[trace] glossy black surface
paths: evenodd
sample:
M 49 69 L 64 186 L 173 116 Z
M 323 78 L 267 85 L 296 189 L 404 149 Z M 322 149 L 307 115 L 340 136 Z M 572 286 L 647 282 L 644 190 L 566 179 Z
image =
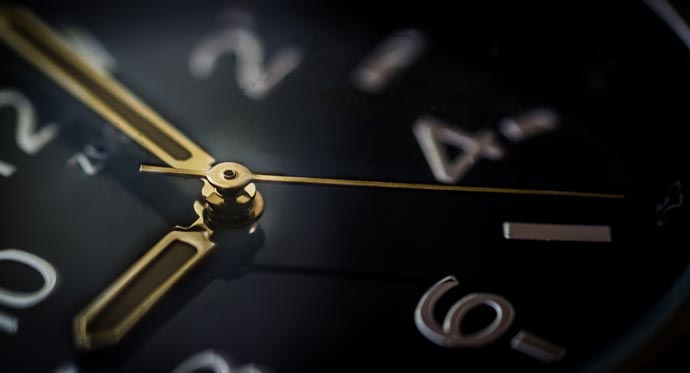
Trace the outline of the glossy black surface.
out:
M 220 161 L 238 161 L 258 173 L 436 183 L 410 129 L 418 116 L 434 115 L 471 132 L 494 127 L 500 119 L 540 106 L 552 107 L 562 118 L 560 129 L 517 145 L 500 138 L 507 151 L 502 161 L 481 160 L 461 183 L 467 185 L 625 193 L 625 201 L 544 197 L 398 191 L 311 186 L 258 184 L 268 206 L 255 236 L 219 234 L 220 247 L 117 347 L 89 353 L 76 352 L 71 341 L 71 318 L 175 225 L 189 225 L 194 219 L 192 204 L 201 183 L 137 173 L 139 163 L 159 163 L 5 47 L 0 47 L 0 87 L 15 87 L 34 103 L 41 123 L 56 122 L 62 130 L 58 138 L 33 157 L 20 152 L 14 143 L 14 112 L 0 108 L 0 158 L 20 169 L 9 179 L 0 178 L 0 199 L 3 209 L 0 249 L 17 248 L 39 255 L 59 270 L 59 286 L 43 303 L 20 311 L 0 305 L 0 310 L 20 319 L 17 335 L 0 334 L 0 371 L 52 371 L 64 364 L 74 364 L 81 371 L 170 371 L 192 354 L 213 348 L 237 365 L 256 363 L 272 371 L 472 370 L 505 368 L 559 370 L 589 367 L 604 358 L 619 359 L 619 348 L 642 337 L 638 332 L 664 312 L 663 296 L 682 279 L 689 257 L 681 229 L 688 220 L 685 206 L 671 213 L 667 225 L 657 228 L 656 204 L 675 180 L 687 181 L 687 154 L 680 128 L 687 114 L 682 91 L 690 82 L 690 58 L 684 46 L 644 4 L 550 3 L 461 5 L 458 9 L 436 4 L 314 4 L 284 1 L 232 3 L 28 3 L 30 7 L 56 27 L 66 24 L 81 25 L 98 37 L 118 61 L 115 77 Z M 270 55 L 288 43 L 302 48 L 303 62 L 262 101 L 249 100 L 237 88 L 234 59 L 227 54 L 209 79 L 195 81 L 188 69 L 189 52 L 201 38 L 223 28 L 222 12 L 236 8 L 250 13 Z M 474 291 L 501 294 L 515 306 L 517 320 L 503 338 L 482 349 L 444 349 L 424 338 L 414 326 L 413 311 L 423 293 L 435 282 L 452 273 L 461 284 L 444 298 L 439 318 L 455 300 Z M 429 45 L 422 59 L 379 95 L 360 92 L 349 82 L 352 69 L 389 33 L 410 26 L 424 31 Z M 614 243 L 507 242 L 500 231 L 504 221 L 611 225 Z M 524 329 L 568 349 L 563 361 L 548 365 L 510 349 L 509 338 Z M 103 172 L 90 177 L 66 161 L 87 144 L 96 144 L 110 155 Z M 0 286 L 21 290 L 33 275 L 0 262 Z

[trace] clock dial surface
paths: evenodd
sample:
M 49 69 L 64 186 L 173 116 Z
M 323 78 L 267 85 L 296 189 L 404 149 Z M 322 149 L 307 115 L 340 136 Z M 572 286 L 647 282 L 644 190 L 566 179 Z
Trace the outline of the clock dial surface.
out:
M 687 327 L 672 318 L 690 289 L 689 254 L 685 249 L 687 150 L 680 128 L 686 115 L 682 92 L 690 83 L 690 53 L 675 31 L 683 27 L 682 9 L 671 3 L 653 1 L 603 5 L 595 2 L 460 5 L 353 2 L 316 4 L 304 1 L 208 2 L 21 3 L 98 73 L 113 78 L 217 161 L 240 163 L 259 174 L 456 186 L 479 190 L 428 190 L 254 181 L 266 205 L 262 216 L 253 224 L 234 229 L 212 229 L 215 248 L 112 346 L 87 350 L 74 346 L 74 317 L 171 231 L 184 230 L 199 218 L 192 205 L 202 198 L 200 181 L 138 172 L 140 164 L 178 166 L 152 153 L 148 147 L 49 74 L 25 45 L 12 44 L 13 16 L 4 7 L 0 29 L 0 199 L 3 210 L 0 245 L 0 371 L 240 371 L 468 370 L 518 368 L 532 371 L 600 369 L 643 364 L 654 351 L 648 345 L 666 346 L 668 325 L 680 333 Z M 137 301 L 148 297 L 186 258 L 166 257 L 137 284 L 124 287 L 133 301 L 119 309 L 112 305 L 90 331 L 120 322 Z M 670 11 L 678 18 L 671 28 L 661 17 Z M 100 97 L 111 108 L 115 99 Z

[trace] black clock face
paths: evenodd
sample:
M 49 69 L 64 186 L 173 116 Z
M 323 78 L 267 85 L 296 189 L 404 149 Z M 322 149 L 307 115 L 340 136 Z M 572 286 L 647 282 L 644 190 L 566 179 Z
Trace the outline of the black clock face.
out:
M 681 333 L 685 325 L 669 324 L 690 287 L 684 198 L 687 172 L 685 140 L 681 130 L 686 113 L 684 90 L 690 83 L 690 53 L 673 31 L 684 30 L 680 10 L 663 1 L 619 4 L 534 2 L 465 4 L 348 2 L 315 4 L 297 1 L 207 2 L 28 3 L 23 5 L 55 30 L 87 62 L 116 79 L 217 160 L 242 163 L 255 173 L 493 188 L 467 192 L 256 182 L 266 207 L 257 223 L 234 229 L 213 229 L 216 248 L 113 345 L 87 349 L 75 347 L 74 317 L 177 225 L 188 226 L 198 218 L 191 204 L 200 199 L 201 182 L 137 172 L 141 164 L 166 164 L 32 63 L 6 40 L 0 46 L 0 197 L 3 213 L 0 237 L 0 371 L 251 371 L 496 370 L 500 369 L 551 370 L 606 369 L 640 363 L 665 328 Z M 0 31 L 8 35 L 9 24 L 3 12 Z M 105 316 L 93 329 L 109 327 Z

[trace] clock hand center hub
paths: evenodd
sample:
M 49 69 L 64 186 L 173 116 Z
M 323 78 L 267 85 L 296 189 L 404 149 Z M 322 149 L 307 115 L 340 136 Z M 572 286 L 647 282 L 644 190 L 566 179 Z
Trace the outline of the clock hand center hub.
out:
M 204 218 L 206 222 L 210 226 L 221 228 L 230 228 L 245 225 L 256 221 L 262 214 L 265 206 L 263 198 L 252 181 L 253 175 L 247 168 L 240 164 L 231 162 L 224 162 L 216 165 L 209 170 L 205 179 L 203 179 L 204 185 L 202 189 L 202 194 L 205 201 L 204 205 L 205 209 Z
M 203 185 L 201 192 L 204 199 L 204 209 L 203 216 L 205 224 L 214 229 L 232 228 L 252 223 L 260 217 L 264 209 L 264 203 L 263 198 L 252 181 L 254 176 L 249 169 L 240 164 L 232 162 L 222 162 L 207 170 L 188 170 L 175 168 L 141 165 L 140 172 L 152 172 L 178 176 L 197 177 L 201 178 Z

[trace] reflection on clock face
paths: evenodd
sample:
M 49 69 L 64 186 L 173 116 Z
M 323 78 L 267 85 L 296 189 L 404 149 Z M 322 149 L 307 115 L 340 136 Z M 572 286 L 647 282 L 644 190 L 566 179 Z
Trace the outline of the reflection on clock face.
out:
M 252 225 L 213 232 L 217 247 L 114 345 L 87 351 L 74 346 L 73 318 L 175 226 L 188 226 L 199 218 L 191 205 L 201 198 L 199 181 L 138 173 L 139 165 L 165 163 L 41 70 L 7 42 L 8 20 L 0 19 L 4 42 L 0 49 L 0 191 L 3 214 L 0 241 L 0 371 L 253 371 L 494 370 L 505 368 L 530 370 L 606 369 L 638 363 L 690 285 L 682 225 L 688 220 L 684 199 L 688 159 L 679 128 L 686 112 L 681 91 L 690 81 L 690 55 L 675 31 L 685 27 L 673 3 L 651 1 L 621 5 L 591 3 L 445 4 L 269 2 L 139 3 L 26 2 L 25 7 L 49 24 L 75 52 L 100 72 L 115 78 L 219 162 L 239 162 L 255 173 L 488 188 L 473 192 L 255 182 L 265 202 L 264 214 Z M 120 322 L 117 310 L 109 309 L 93 329 Z M 670 28 L 659 15 L 676 15 Z M 142 287 L 140 299 L 154 289 Z

